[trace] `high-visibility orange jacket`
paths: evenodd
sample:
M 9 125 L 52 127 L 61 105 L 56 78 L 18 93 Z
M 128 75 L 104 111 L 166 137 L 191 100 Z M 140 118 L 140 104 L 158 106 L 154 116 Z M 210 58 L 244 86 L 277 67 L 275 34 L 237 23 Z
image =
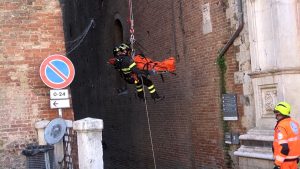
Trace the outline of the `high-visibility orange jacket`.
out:
M 285 162 L 283 161 L 288 161 L 297 159 L 300 155 L 300 133 L 299 124 L 294 120 L 289 117 L 288 117 L 278 121 L 275 127 L 273 147 L 274 158 L 275 160 L 275 165 L 280 166 Z

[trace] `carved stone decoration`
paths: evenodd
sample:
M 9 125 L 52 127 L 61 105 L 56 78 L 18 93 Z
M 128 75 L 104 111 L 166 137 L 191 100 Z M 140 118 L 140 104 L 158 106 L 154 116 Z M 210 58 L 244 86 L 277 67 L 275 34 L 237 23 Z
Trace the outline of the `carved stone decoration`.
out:
M 210 13 L 210 5 L 211 4 L 207 3 L 203 5 L 202 6 L 203 22 L 203 34 L 207 34 L 211 32 L 212 32 L 212 23 Z
M 265 110 L 268 111 L 273 111 L 275 104 L 274 97 L 276 97 L 277 93 L 276 91 L 267 91 L 265 94 Z
M 277 101 L 277 90 L 275 85 L 268 85 L 264 86 L 261 86 L 261 90 L 262 108 L 262 112 L 261 116 L 262 118 L 267 117 L 274 117 L 273 112 L 274 107 Z

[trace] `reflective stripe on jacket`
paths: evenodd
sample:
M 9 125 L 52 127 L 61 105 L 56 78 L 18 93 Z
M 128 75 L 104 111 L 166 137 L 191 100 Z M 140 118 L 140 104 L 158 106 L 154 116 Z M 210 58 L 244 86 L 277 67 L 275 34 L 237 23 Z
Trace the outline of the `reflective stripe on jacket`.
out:
M 137 69 L 136 64 L 132 58 L 130 56 L 126 55 L 122 55 L 120 56 L 119 56 L 117 60 L 118 60 L 119 66 L 119 70 L 125 75 L 137 74 L 141 74 L 142 72 Z
M 295 159 L 299 157 L 300 155 L 300 138 L 299 125 L 297 122 L 292 119 L 288 117 L 278 121 L 276 127 L 275 125 L 274 134 L 274 140 L 273 144 L 275 164 L 279 166 L 287 159 Z

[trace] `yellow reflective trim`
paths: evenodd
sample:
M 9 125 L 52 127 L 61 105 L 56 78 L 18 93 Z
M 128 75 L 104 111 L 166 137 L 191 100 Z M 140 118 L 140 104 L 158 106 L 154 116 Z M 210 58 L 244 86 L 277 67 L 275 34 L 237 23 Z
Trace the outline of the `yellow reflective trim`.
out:
M 124 74 L 128 74 L 132 72 L 123 72 Z
M 152 85 L 147 88 L 150 90 L 154 88 L 154 85 Z
M 137 85 L 136 88 L 141 88 L 143 86 L 141 85 Z
M 278 162 L 282 162 L 286 159 L 284 157 L 277 155 L 276 157 L 275 155 L 275 160 L 280 161 Z
M 149 92 L 149 93 L 153 93 L 157 90 L 154 89 L 150 91 Z
M 288 141 L 289 142 L 296 141 L 300 139 L 296 136 L 296 137 L 289 138 Z
M 142 89 L 137 89 L 137 92 L 142 92 L 144 90 Z
M 134 61 L 129 67 L 130 70 L 132 68 L 137 65 L 136 64 Z
M 286 159 L 295 159 L 299 157 L 300 156 L 286 156 L 285 160 Z
M 279 139 L 278 144 L 282 144 L 287 143 L 289 142 L 286 140 L 280 140 Z
M 123 71 L 130 71 L 130 68 L 124 68 L 120 69 Z

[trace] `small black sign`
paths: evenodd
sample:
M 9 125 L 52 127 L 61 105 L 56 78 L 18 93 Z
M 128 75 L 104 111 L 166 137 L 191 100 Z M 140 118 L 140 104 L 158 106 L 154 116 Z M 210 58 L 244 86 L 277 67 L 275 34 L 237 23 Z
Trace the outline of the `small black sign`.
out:
M 224 120 L 238 120 L 237 113 L 237 103 L 236 94 L 223 94 L 222 97 L 222 103 L 224 116 Z
M 226 137 L 224 139 L 226 144 L 239 144 L 239 134 L 237 133 L 225 132 L 224 135 L 225 133 L 224 137 Z
M 225 138 L 225 143 L 228 144 L 232 144 L 232 142 L 231 133 L 227 132 L 225 132 L 224 138 L 225 136 L 224 140 Z

